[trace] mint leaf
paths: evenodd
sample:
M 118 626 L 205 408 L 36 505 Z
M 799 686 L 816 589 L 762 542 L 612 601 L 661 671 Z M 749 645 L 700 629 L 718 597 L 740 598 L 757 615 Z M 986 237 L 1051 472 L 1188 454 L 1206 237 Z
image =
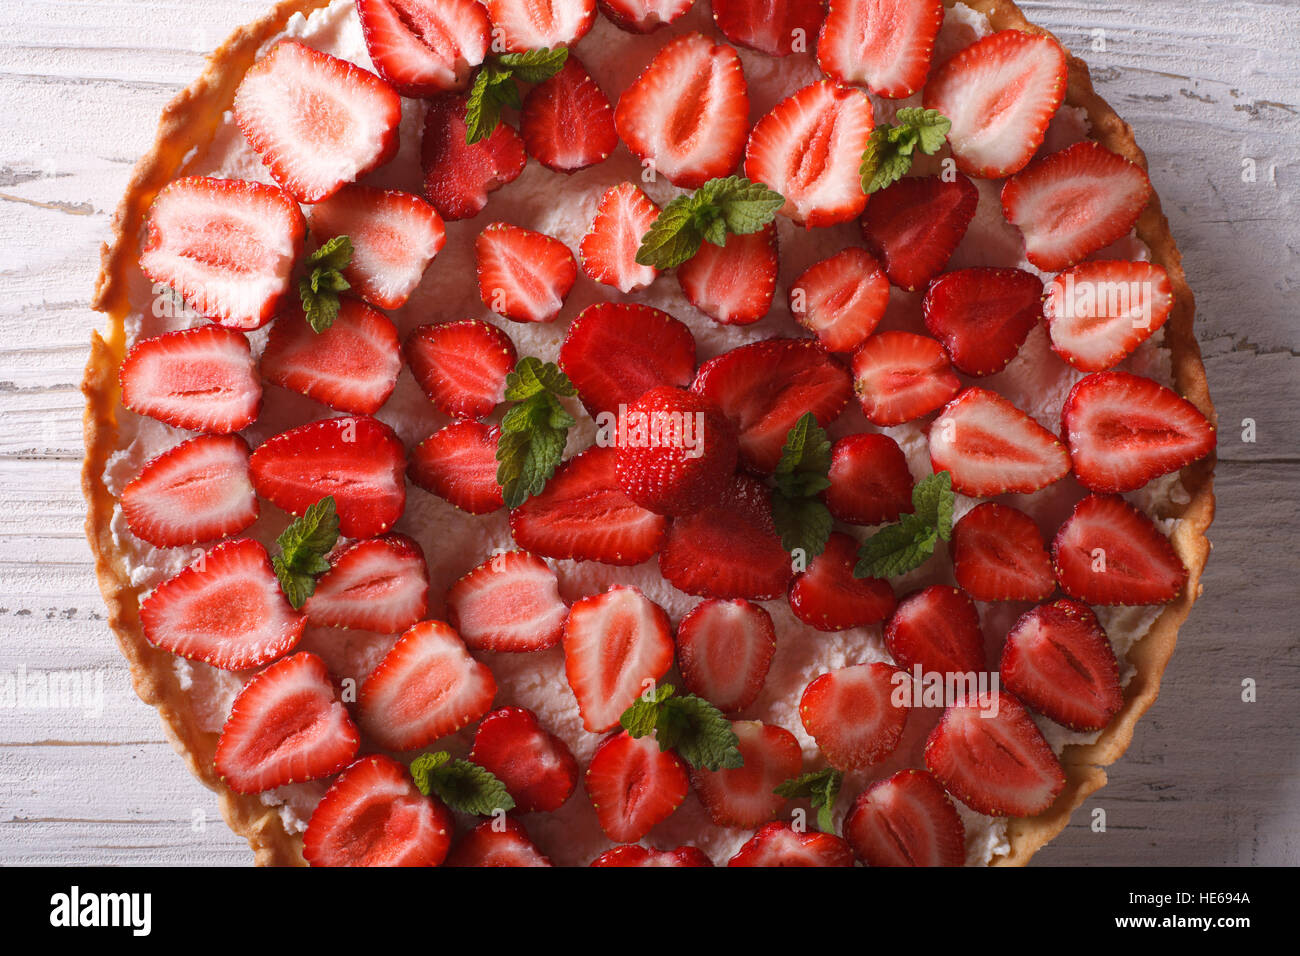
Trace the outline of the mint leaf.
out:
M 897 110 L 895 125 L 884 123 L 876 126 L 872 131 L 859 170 L 863 191 L 869 194 L 884 188 L 901 178 L 910 170 L 916 150 L 931 156 L 942 147 L 951 125 L 950 121 L 936 110 L 910 107 Z
M 679 756 L 693 767 L 706 770 L 734 769 L 743 765 L 743 759 L 738 748 L 738 738 L 732 729 L 730 721 L 710 702 L 694 695 L 675 696 L 673 685 L 662 685 L 651 699 L 639 698 L 621 716 L 620 723 L 631 737 L 640 739 L 653 731 L 661 751 L 676 750 Z
M 945 470 L 926 477 L 915 485 L 912 493 L 913 513 L 928 526 L 935 529 L 941 539 L 947 541 L 951 537 L 955 496 L 952 490 L 950 473 Z
M 517 363 L 516 369 L 507 376 L 505 398 L 511 401 L 517 401 L 529 398 L 541 392 L 550 392 L 556 396 L 568 397 L 576 394 L 576 389 L 566 375 L 553 363 L 545 363 L 533 356 L 526 356 Z
M 908 573 L 923 564 L 933 553 L 938 537 L 937 531 L 912 515 L 904 515 L 900 523 L 885 527 L 862 543 L 854 570 L 854 577 L 888 578 Z
M 833 816 L 834 806 L 841 788 L 844 774 L 841 770 L 829 769 L 809 772 L 787 780 L 775 788 L 774 793 L 788 799 L 809 798 L 812 808 L 817 810 L 817 824 L 819 829 L 827 833 L 835 834 Z
M 348 290 L 351 286 L 341 273 L 350 263 L 353 255 L 353 247 L 350 238 L 344 235 L 331 238 L 310 255 L 307 262 L 310 272 L 299 280 L 300 299 L 307 321 L 315 332 L 320 333 L 329 328 L 337 317 L 340 305 L 339 293 Z
M 331 568 L 325 557 L 338 540 L 339 522 L 334 498 L 328 495 L 312 505 L 276 538 L 280 552 L 272 556 L 272 565 L 282 590 L 292 606 L 298 610 L 314 592 L 316 578 Z
M 537 48 L 515 53 L 501 54 L 495 57 L 496 63 L 507 70 L 517 79 L 525 83 L 534 84 L 542 82 L 558 73 L 567 61 L 568 47 L 558 46 L 554 48 Z
M 722 247 L 728 234 L 748 234 L 757 232 L 771 223 L 785 201 L 782 196 L 762 183 L 755 183 L 739 175 L 709 180 L 693 193 L 679 196 L 667 204 L 644 236 L 636 255 L 638 264 L 664 269 L 677 266 L 693 257 L 705 240 Z
M 519 108 L 522 102 L 516 80 L 532 84 L 541 82 L 554 75 L 563 67 L 568 55 L 567 47 L 557 47 L 553 49 L 543 48 L 488 57 L 476 74 L 467 100 L 466 115 L 466 144 L 474 144 L 488 137 L 499 125 L 502 107 Z
M 469 814 L 489 816 L 499 810 L 507 811 L 514 808 L 515 802 L 500 779 L 484 767 L 467 760 L 453 759 L 444 751 L 419 755 L 410 763 L 409 772 L 418 790 L 426 796 L 436 796 L 453 809 Z
M 643 694 L 620 716 L 620 723 L 633 738 L 640 738 L 654 731 L 660 713 L 660 705 L 674 694 L 675 688 L 670 684 L 656 685 L 654 694 L 648 697 Z
M 825 504 L 816 495 L 830 485 L 828 475 L 831 462 L 831 444 L 829 438 L 812 413 L 805 413 L 788 431 L 780 459 L 774 472 L 775 487 L 771 497 L 772 517 L 783 546 L 789 553 L 800 549 L 809 560 L 823 551 L 832 529 L 832 518 Z
M 806 558 L 811 559 L 823 552 L 832 530 L 832 517 L 826 505 L 816 497 L 789 497 L 779 490 L 774 490 L 772 494 L 772 514 L 775 527 L 781 539 L 782 546 L 787 552 L 802 551 Z
M 573 384 L 553 363 L 544 363 L 532 356 L 525 356 L 507 378 L 506 399 L 518 402 L 503 415 L 496 455 L 498 463 L 497 482 L 502 487 L 506 506 L 513 509 L 542 491 L 562 459 L 569 430 L 576 422 L 557 399 L 577 394 Z

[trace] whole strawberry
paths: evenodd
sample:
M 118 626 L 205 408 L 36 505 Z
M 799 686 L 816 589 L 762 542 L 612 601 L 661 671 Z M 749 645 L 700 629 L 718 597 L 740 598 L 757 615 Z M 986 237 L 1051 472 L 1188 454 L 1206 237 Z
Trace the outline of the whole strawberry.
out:
M 738 439 L 735 427 L 716 404 L 700 394 L 665 385 L 650 390 L 619 413 L 616 431 L 611 437 L 617 449 L 616 476 L 623 491 L 638 505 L 660 514 L 679 515 L 692 513 L 720 500 L 737 466 Z

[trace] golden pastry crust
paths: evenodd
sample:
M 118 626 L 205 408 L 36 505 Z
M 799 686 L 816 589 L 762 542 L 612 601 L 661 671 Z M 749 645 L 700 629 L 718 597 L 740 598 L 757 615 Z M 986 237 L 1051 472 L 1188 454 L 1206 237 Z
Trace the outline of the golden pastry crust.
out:
M 181 690 L 172 654 L 156 650 L 143 639 L 138 614 L 140 596 L 114 543 L 110 526 L 116 501 L 102 481 L 107 461 L 117 446 L 118 370 L 126 348 L 124 322 L 129 311 L 128 278 L 137 264 L 140 234 L 146 211 L 158 191 L 178 174 L 189 151 L 206 147 L 233 100 L 235 90 L 265 42 L 284 31 L 290 17 L 328 6 L 329 0 L 282 0 L 260 20 L 239 29 L 212 55 L 202 75 L 164 109 L 153 148 L 137 163 L 105 244 L 92 306 L 109 318 L 105 334 L 94 333 L 82 389 L 86 398 L 83 490 L 88 506 L 86 529 L 111 627 L 129 665 L 134 688 L 143 701 L 158 708 L 167 737 L 199 780 L 217 793 L 222 814 L 232 830 L 248 839 L 259 865 L 302 865 L 301 836 L 287 832 L 276 809 L 264 805 L 257 795 L 236 795 L 216 775 L 212 761 L 218 735 L 200 729 L 189 695 Z M 1190 573 L 1186 588 L 1127 654 L 1136 671 L 1125 690 L 1125 706 L 1093 745 L 1069 745 L 1062 756 L 1068 784 L 1052 807 L 1036 817 L 1008 821 L 1009 854 L 995 859 L 994 865 L 1022 865 L 1064 828 L 1073 810 L 1107 781 L 1104 769 L 1128 748 L 1137 721 L 1155 700 L 1180 627 L 1201 591 L 1200 577 L 1211 547 L 1205 535 L 1214 515 L 1213 457 L 1185 469 L 1181 478 L 1192 500 L 1163 517 L 1180 518 L 1171 542 Z M 1176 303 L 1165 328 L 1177 389 L 1213 421 L 1214 412 L 1193 328 L 1194 303 L 1181 266 L 1181 257 L 1155 194 L 1136 225 L 1138 235 L 1151 250 L 1152 260 L 1168 269 Z M 1086 110 L 1094 140 L 1145 168 L 1147 162 L 1129 127 L 1093 89 L 1085 62 L 1070 56 L 1066 103 Z M 994 30 L 1009 29 L 1048 33 L 1029 22 L 1011 0 L 963 0 L 967 6 L 985 14 Z

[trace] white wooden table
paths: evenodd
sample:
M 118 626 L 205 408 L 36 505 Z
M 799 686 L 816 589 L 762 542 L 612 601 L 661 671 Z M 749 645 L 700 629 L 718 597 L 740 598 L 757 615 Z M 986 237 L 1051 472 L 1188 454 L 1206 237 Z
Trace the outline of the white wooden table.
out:
M 1040 864 L 1300 864 L 1300 751 L 1294 726 L 1300 705 L 1298 481 L 1300 470 L 1300 231 L 1296 224 L 1300 170 L 1300 3 L 1294 1 L 1213 3 L 1196 0 L 1027 0 L 1026 13 L 1091 62 L 1099 90 L 1137 130 L 1197 294 L 1199 335 L 1222 425 L 1214 554 L 1204 580 L 1206 593 L 1184 629 L 1161 695 L 1107 786 L 1076 814 L 1073 825 L 1036 859 Z M 102 681 L 102 708 L 0 707 L 0 863 L 250 863 L 247 847 L 220 822 L 213 796 L 193 780 L 162 738 L 155 713 L 136 699 L 105 623 L 82 530 L 80 378 L 90 332 L 99 322 L 87 304 L 98 265 L 98 247 L 134 162 L 151 141 L 160 109 L 201 70 L 204 57 L 235 27 L 266 7 L 263 0 L 10 0 L 0 5 L 0 596 L 0 688 L 25 674 Z M 1242 679 L 1257 681 L 1258 702 L 1241 702 Z M 1107 810 L 1106 833 L 1088 827 L 1095 806 Z M 1240 441 L 1244 419 L 1255 421 L 1256 442 Z

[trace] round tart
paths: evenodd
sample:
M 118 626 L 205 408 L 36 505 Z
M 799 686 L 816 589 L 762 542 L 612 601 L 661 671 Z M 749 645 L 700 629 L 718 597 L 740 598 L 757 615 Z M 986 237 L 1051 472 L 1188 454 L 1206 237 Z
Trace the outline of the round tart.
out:
M 782 2 L 775 18 L 744 1 L 555 0 L 545 6 L 500 0 L 286 0 L 231 37 L 169 108 L 118 209 L 94 300 L 108 327 L 94 338 L 85 381 L 87 531 L 111 620 L 138 692 L 262 864 L 533 865 L 1023 865 L 1104 781 L 1156 694 L 1210 549 L 1214 422 L 1180 258 L 1131 130 L 1092 89 L 1086 66 L 1004 0 Z M 676 422 L 671 441 L 646 445 L 637 422 Z

